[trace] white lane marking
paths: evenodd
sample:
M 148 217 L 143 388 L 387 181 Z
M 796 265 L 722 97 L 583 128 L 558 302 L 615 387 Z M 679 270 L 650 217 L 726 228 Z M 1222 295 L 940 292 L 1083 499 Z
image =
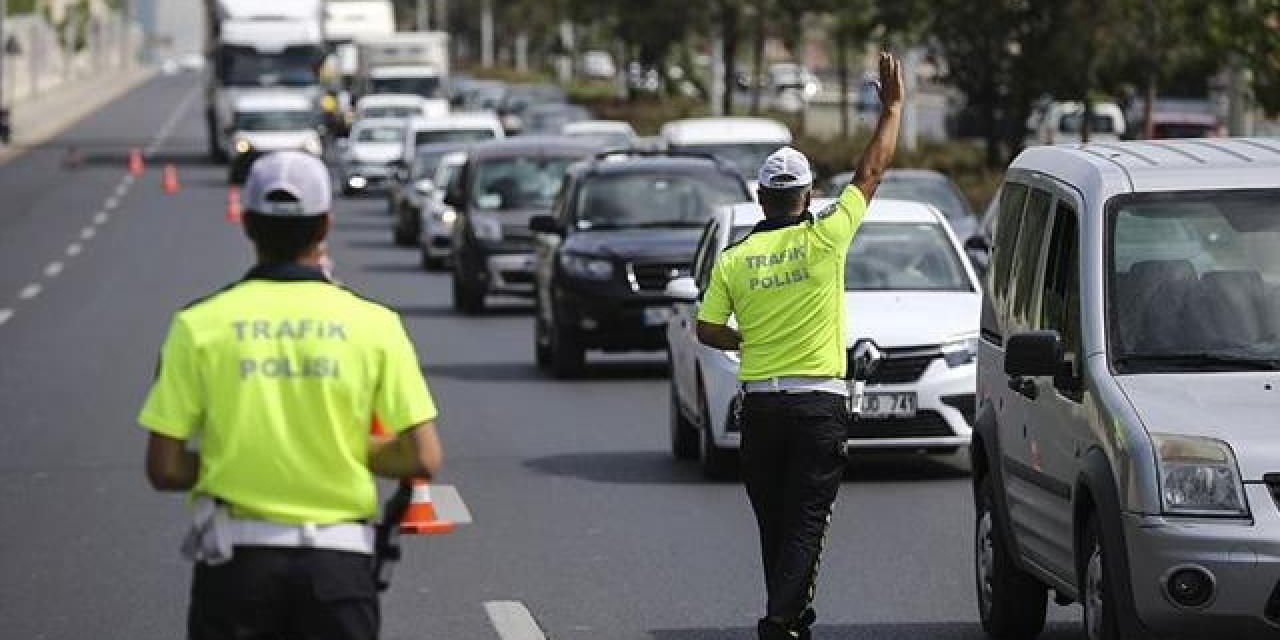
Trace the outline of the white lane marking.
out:
M 24 300 L 29 300 L 34 298 L 40 294 L 42 290 L 41 284 L 36 283 L 32 283 L 23 288 L 19 294 L 19 297 Z
M 473 522 L 471 513 L 455 487 L 448 485 L 430 485 L 431 498 L 437 514 L 441 519 L 449 521 L 459 525 L 469 524 Z
M 483 603 L 485 610 L 493 626 L 502 640 L 546 640 L 546 636 L 523 603 L 516 601 L 492 601 Z
M 83 248 L 81 244 L 77 243 L 72 243 L 67 247 L 66 251 L 66 255 L 70 257 L 74 257 L 78 255 L 82 252 Z
M 126 186 L 133 186 L 135 179 L 132 174 L 126 174 L 122 179 L 122 184 Z
M 107 198 L 104 204 L 104 209 L 109 211 L 115 209 L 119 204 L 119 199 L 113 196 L 108 198 Z
M 99 212 L 94 215 L 93 219 L 93 223 L 98 225 L 102 225 L 106 223 L 110 218 L 109 214 L 105 212 Z
M 80 231 L 80 236 L 83 240 L 87 240 L 91 239 L 95 236 L 96 232 L 92 227 L 86 227 Z
M 64 267 L 63 262 L 55 261 L 47 265 L 44 270 L 45 277 L 52 278 L 58 276 L 63 271 Z
M 118 198 L 123 198 L 128 192 L 130 187 L 129 183 L 121 182 L 117 187 L 114 195 Z
M 0 309 L 0 325 L 4 324 L 13 317 L 14 313 L 11 309 Z
M 202 85 L 195 85 L 187 94 L 157 133 L 151 142 L 144 151 L 144 156 L 151 156 L 169 138 L 180 119 L 192 102 L 201 91 Z

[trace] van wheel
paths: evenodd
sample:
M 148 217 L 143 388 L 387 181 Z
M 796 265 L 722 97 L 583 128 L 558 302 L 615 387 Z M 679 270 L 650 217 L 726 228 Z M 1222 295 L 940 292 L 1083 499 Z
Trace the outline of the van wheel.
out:
M 975 569 L 977 598 L 982 626 L 989 636 L 998 640 L 1027 640 L 1039 636 L 1045 625 L 1047 601 L 1047 588 L 1037 580 L 1017 567 L 1012 560 L 1011 551 L 998 522 L 991 479 L 989 475 L 980 480 L 976 502 L 975 541 Z
M 678 460 L 692 460 L 699 457 L 699 436 L 697 428 L 684 414 L 679 404 L 675 380 L 670 381 L 670 407 L 669 411 L 671 448 L 674 458 Z
M 705 393 L 699 385 L 699 417 L 700 427 L 697 432 L 701 434 L 701 465 L 704 476 L 711 480 L 723 481 L 733 479 L 738 466 L 738 452 L 734 450 L 720 447 L 715 443 L 712 431 L 710 414 L 707 405 Z
M 1116 590 L 1107 565 L 1107 552 L 1102 541 L 1101 532 L 1096 515 L 1091 515 L 1085 528 L 1083 548 L 1088 551 L 1081 580 L 1080 591 L 1082 595 L 1083 625 L 1088 640 L 1117 640 L 1121 638 L 1116 612 L 1115 600 Z

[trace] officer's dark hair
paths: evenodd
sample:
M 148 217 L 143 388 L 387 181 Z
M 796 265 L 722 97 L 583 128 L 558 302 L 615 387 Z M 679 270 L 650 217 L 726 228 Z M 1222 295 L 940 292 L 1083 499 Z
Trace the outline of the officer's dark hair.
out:
M 271 263 L 284 263 L 297 261 L 326 237 L 328 215 L 290 216 L 269 215 L 249 210 L 242 216 L 246 233 L 257 249 L 261 261 Z M 271 202 L 298 202 L 294 195 L 282 190 L 276 190 L 267 194 L 266 199 Z
M 792 215 L 805 201 L 809 194 L 810 187 L 804 186 L 785 188 L 772 188 L 761 186 L 758 190 L 759 203 L 767 219 Z

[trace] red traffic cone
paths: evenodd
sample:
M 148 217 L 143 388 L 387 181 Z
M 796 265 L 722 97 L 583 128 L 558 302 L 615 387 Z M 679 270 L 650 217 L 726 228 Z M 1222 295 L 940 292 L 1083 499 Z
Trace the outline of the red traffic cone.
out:
M 180 185 L 176 168 L 172 163 L 164 166 L 162 177 L 162 188 L 165 193 L 170 194 L 176 194 L 180 189 Z
M 145 169 L 144 161 L 141 152 L 138 148 L 134 147 L 130 151 L 128 162 L 128 173 L 136 177 L 141 175 Z
M 455 523 L 441 519 L 437 515 L 432 501 L 429 483 L 423 479 L 416 478 L 408 481 L 412 488 L 412 493 L 410 503 L 401 521 L 400 527 L 401 533 L 431 535 L 452 533 L 455 527 Z
M 240 223 L 242 218 L 241 211 L 239 188 L 233 185 L 229 187 L 228 192 L 225 216 L 225 220 L 230 223 Z

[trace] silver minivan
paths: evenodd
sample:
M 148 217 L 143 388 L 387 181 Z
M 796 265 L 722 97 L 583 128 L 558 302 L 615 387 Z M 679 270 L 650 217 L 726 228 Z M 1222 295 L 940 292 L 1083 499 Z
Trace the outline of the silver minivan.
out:
M 976 422 L 971 451 L 974 470 L 976 591 L 983 627 L 993 638 L 1033 638 L 1043 629 L 1049 592 L 1058 604 L 1082 603 L 1084 629 L 1091 640 L 1201 637 L 1280 638 L 1280 139 L 1220 139 L 1078 145 L 1029 149 L 1013 161 L 1001 190 L 998 222 L 982 311 Z

